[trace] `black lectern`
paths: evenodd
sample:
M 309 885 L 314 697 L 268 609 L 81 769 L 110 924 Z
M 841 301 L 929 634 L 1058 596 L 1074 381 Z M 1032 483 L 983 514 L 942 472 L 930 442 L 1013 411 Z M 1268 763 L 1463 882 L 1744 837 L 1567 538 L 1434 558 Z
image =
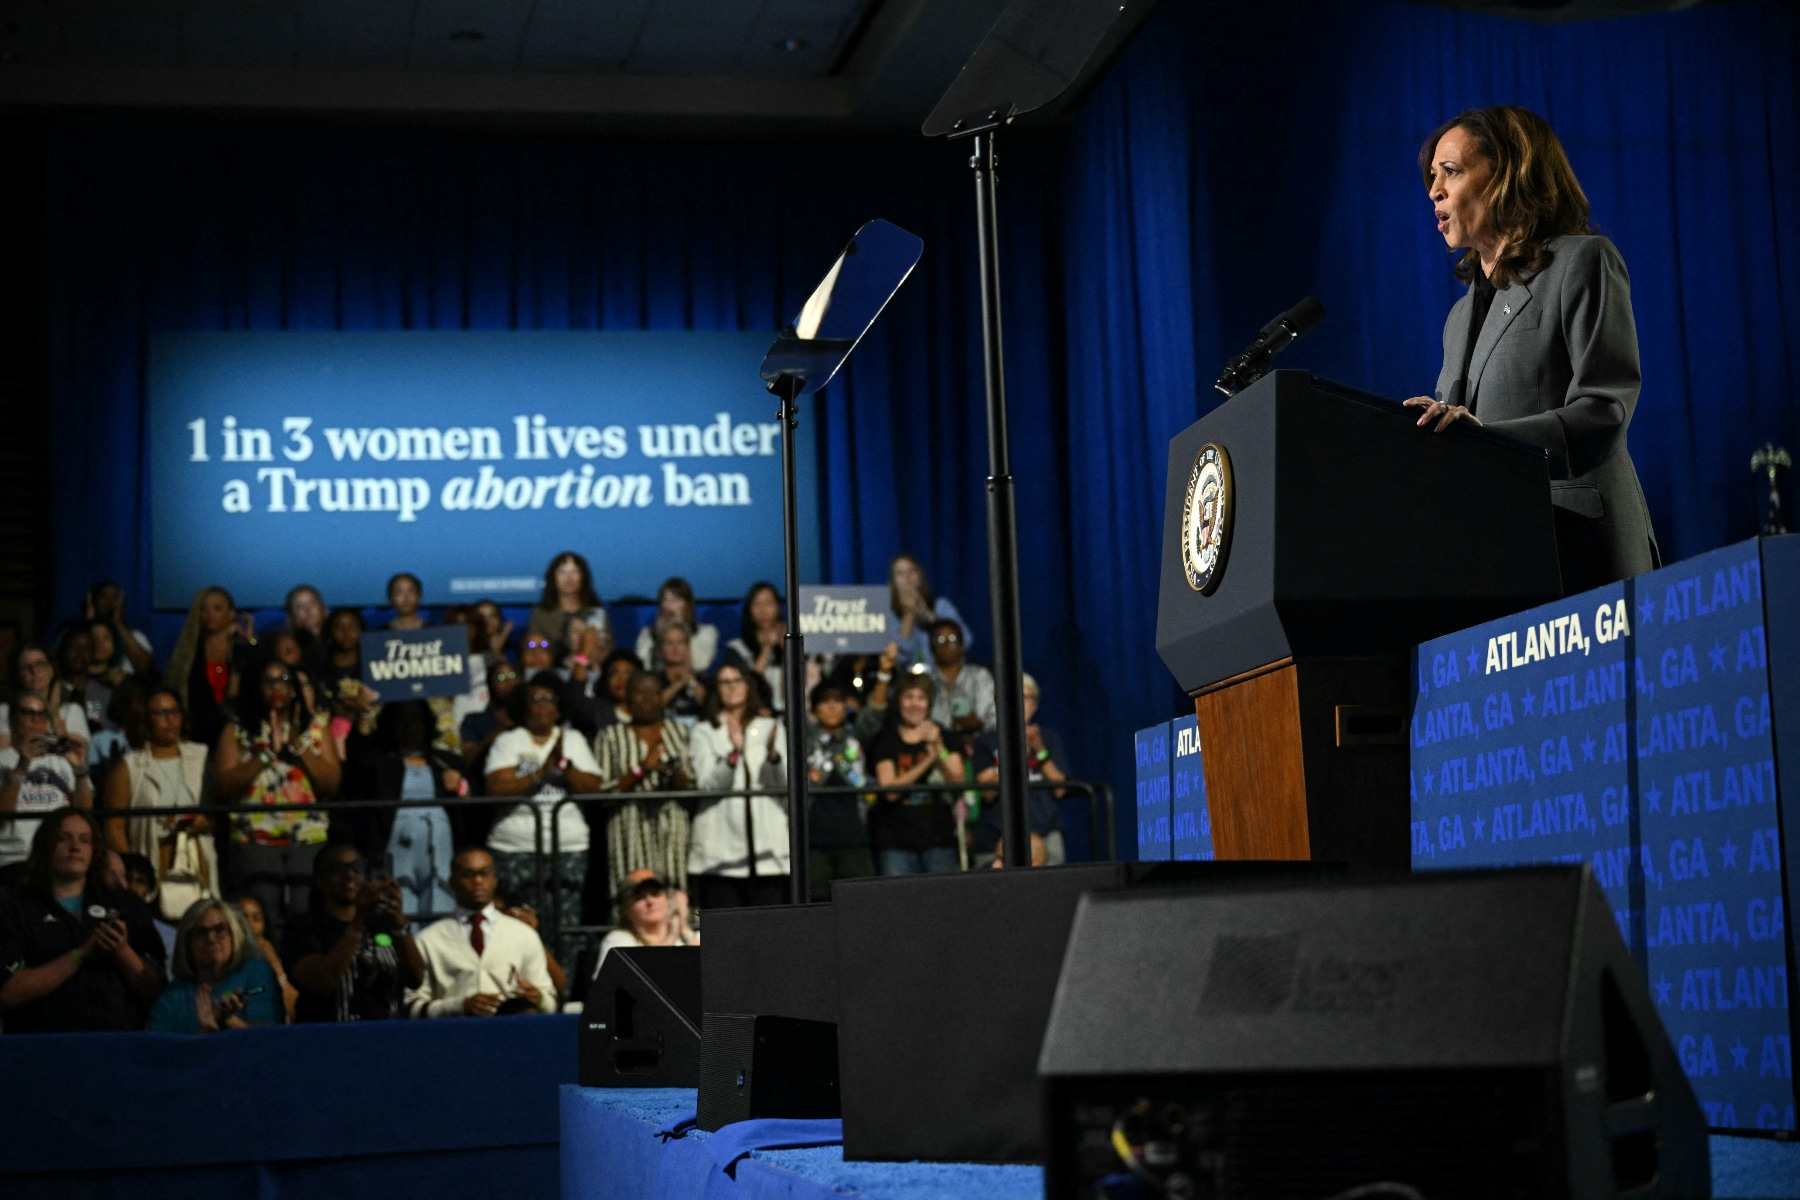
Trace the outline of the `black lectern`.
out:
M 1469 424 L 1440 435 L 1415 427 L 1417 413 L 1396 403 L 1294 370 L 1272 372 L 1171 441 L 1157 638 L 1157 650 L 1196 705 L 1215 849 L 1220 859 L 1324 859 L 1404 869 L 1409 861 L 1406 723 L 1411 648 L 1421 641 L 1555 598 L 1561 593 L 1545 450 Z

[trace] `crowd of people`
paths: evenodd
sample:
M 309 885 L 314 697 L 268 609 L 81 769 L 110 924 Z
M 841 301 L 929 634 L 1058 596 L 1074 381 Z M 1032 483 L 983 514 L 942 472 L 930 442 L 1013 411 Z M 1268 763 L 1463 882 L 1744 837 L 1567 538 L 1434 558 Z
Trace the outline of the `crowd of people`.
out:
M 222 586 L 199 593 L 167 658 L 126 621 L 123 591 L 107 582 L 89 591 L 81 619 L 15 649 L 0 700 L 0 1027 L 9 1032 L 132 1029 L 198 1033 L 280 1022 L 507 1015 L 578 1002 L 606 953 L 619 946 L 697 944 L 706 910 L 785 901 L 789 884 L 783 601 L 771 583 L 747 589 L 734 637 L 699 619 L 694 589 L 679 576 L 662 583 L 653 616 L 624 648 L 583 556 L 565 551 L 548 564 L 539 601 L 516 620 L 492 600 L 426 612 L 420 580 L 405 572 L 389 580 L 387 609 L 329 608 L 316 587 L 293 587 L 277 626 L 262 630 Z M 888 570 L 896 635 L 881 654 L 808 657 L 806 771 L 812 784 L 842 789 L 810 798 L 811 894 L 825 900 L 835 879 L 998 866 L 1000 817 L 979 784 L 998 779 L 994 675 L 967 657 L 971 636 L 952 602 L 934 594 L 918 561 L 901 555 Z M 457 696 L 383 703 L 364 678 L 360 639 L 375 616 L 390 630 L 463 625 L 470 645 L 468 687 Z M 1030 776 L 1055 783 L 1071 776 L 1059 738 L 1036 723 L 1037 685 L 1025 677 Z M 1031 792 L 1032 861 L 1063 860 L 1057 790 Z

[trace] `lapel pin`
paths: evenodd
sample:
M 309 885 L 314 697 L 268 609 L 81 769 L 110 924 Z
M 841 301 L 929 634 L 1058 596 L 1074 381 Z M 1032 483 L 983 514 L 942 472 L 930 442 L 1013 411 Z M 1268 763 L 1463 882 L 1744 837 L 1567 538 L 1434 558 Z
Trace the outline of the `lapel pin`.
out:
M 1511 312 L 1510 305 L 1503 305 L 1503 315 L 1510 315 Z

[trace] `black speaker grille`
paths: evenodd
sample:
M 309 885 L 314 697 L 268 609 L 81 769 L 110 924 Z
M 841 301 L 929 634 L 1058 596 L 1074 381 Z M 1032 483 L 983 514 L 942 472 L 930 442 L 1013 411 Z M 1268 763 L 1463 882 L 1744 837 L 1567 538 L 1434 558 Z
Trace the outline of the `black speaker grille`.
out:
M 753 1015 L 707 1013 L 704 1017 L 700 1062 L 700 1081 L 696 1122 L 702 1130 L 715 1131 L 724 1125 L 749 1118 L 753 1083 L 754 1040 L 756 1019 Z

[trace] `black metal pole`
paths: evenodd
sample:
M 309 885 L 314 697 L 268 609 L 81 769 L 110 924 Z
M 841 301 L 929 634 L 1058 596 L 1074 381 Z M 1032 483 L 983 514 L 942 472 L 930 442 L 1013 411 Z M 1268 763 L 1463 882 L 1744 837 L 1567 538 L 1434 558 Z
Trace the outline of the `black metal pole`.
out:
M 1022 694 L 1022 665 L 1015 501 L 1007 435 L 1000 298 L 996 163 L 993 131 L 972 135 L 970 164 L 975 174 L 990 476 L 987 481 L 987 512 L 999 759 L 999 786 L 1005 861 L 1008 867 L 1031 865 Z
M 795 429 L 798 423 L 797 398 L 804 384 L 801 377 L 784 374 L 769 384 L 769 390 L 782 401 L 778 416 L 782 429 L 784 560 L 787 615 L 783 662 L 785 702 L 787 788 L 790 837 L 790 903 L 803 904 L 810 900 L 810 843 L 807 804 L 805 663 L 803 637 L 800 632 Z

